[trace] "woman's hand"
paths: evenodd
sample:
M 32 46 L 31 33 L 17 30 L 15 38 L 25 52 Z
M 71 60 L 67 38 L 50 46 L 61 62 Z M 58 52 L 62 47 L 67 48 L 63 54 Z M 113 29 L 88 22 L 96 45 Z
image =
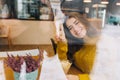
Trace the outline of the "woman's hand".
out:
M 67 79 L 70 80 L 80 80 L 78 76 L 76 75 L 67 75 Z
M 63 25 L 64 24 L 60 25 L 59 31 L 59 35 L 56 35 L 55 37 L 55 41 L 58 42 L 67 42 L 64 31 Z

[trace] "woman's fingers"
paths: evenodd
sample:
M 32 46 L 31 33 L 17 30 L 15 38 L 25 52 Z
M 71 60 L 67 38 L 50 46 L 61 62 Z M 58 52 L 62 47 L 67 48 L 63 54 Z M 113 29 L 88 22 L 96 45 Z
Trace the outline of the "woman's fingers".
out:
M 66 42 L 66 40 L 64 30 L 63 25 L 61 25 L 59 31 L 60 31 L 60 35 L 59 36 L 60 40 Z
M 66 40 L 66 39 L 62 37 L 64 36 L 56 36 L 55 39 L 57 42 L 61 42 L 59 41 L 65 42 Z
M 67 42 L 67 39 L 66 41 L 64 30 L 63 25 L 64 24 L 60 25 L 59 30 L 59 35 L 56 35 L 55 38 L 56 42 L 61 42 L 62 41 L 63 42 Z
M 64 36 L 65 35 L 64 32 L 63 25 L 60 25 L 60 30 L 59 28 L 60 35 Z

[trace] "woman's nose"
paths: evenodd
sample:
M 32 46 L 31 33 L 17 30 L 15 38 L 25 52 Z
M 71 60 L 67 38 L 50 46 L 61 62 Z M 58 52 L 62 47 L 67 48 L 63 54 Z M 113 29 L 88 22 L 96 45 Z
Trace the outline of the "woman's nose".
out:
M 78 30 L 77 26 L 73 26 L 74 30 L 77 31 L 78 31 Z
M 78 30 L 76 26 L 74 26 L 73 29 L 74 33 L 77 34 Z

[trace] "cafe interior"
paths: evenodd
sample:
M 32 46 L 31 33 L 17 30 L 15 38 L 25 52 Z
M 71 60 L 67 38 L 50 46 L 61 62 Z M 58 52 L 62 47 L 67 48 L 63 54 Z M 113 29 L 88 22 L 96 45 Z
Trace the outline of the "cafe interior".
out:
M 20 54 L 23 56 L 27 53 L 32 53 L 31 49 L 32 50 L 44 50 L 50 58 L 56 54 L 55 49 L 56 48 L 55 43 L 53 40 L 57 32 L 57 29 L 56 31 L 58 25 L 55 24 L 57 20 L 56 16 L 59 18 L 63 16 L 58 13 L 64 12 L 62 13 L 77 12 L 81 14 L 86 17 L 91 24 L 99 30 L 101 30 L 105 27 L 109 29 L 108 25 L 110 26 L 114 26 L 115 30 L 112 33 L 108 32 L 108 34 L 115 35 L 113 34 L 117 34 L 120 32 L 118 28 L 120 28 L 120 0 L 11 0 L 0 0 L 0 58 L 1 62 L 4 58 L 8 57 L 8 55 L 9 53 L 15 56 Z M 0 80 L 14 80 L 13 75 L 13 71 L 8 67 L 4 65 L 4 72 L 6 79 L 1 79 L 0 77 Z M 67 72 L 67 74 L 72 74 L 76 75 L 81 74 L 83 73 L 73 65 L 72 65 Z M 36 56 L 37 55 L 33 52 L 32 56 Z M 35 80 L 40 80 L 39 77 L 38 75 L 37 77 L 37 79 Z M 37 74 L 40 75 L 40 68 L 39 70 L 39 74 Z M 117 38 L 119 36 L 118 34 Z M 1 72 L 0 74 L 1 76 Z

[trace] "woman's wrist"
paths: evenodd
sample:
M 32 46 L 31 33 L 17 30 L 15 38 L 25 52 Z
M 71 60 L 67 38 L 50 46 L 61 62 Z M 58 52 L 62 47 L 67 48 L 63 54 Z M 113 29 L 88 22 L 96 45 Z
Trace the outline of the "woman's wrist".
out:
M 69 60 L 61 60 L 61 62 L 63 69 L 65 73 L 66 74 L 67 74 L 72 64 L 72 63 L 69 62 Z
M 80 80 L 79 77 L 80 76 L 70 74 L 68 76 L 67 74 L 67 79 L 70 80 Z

